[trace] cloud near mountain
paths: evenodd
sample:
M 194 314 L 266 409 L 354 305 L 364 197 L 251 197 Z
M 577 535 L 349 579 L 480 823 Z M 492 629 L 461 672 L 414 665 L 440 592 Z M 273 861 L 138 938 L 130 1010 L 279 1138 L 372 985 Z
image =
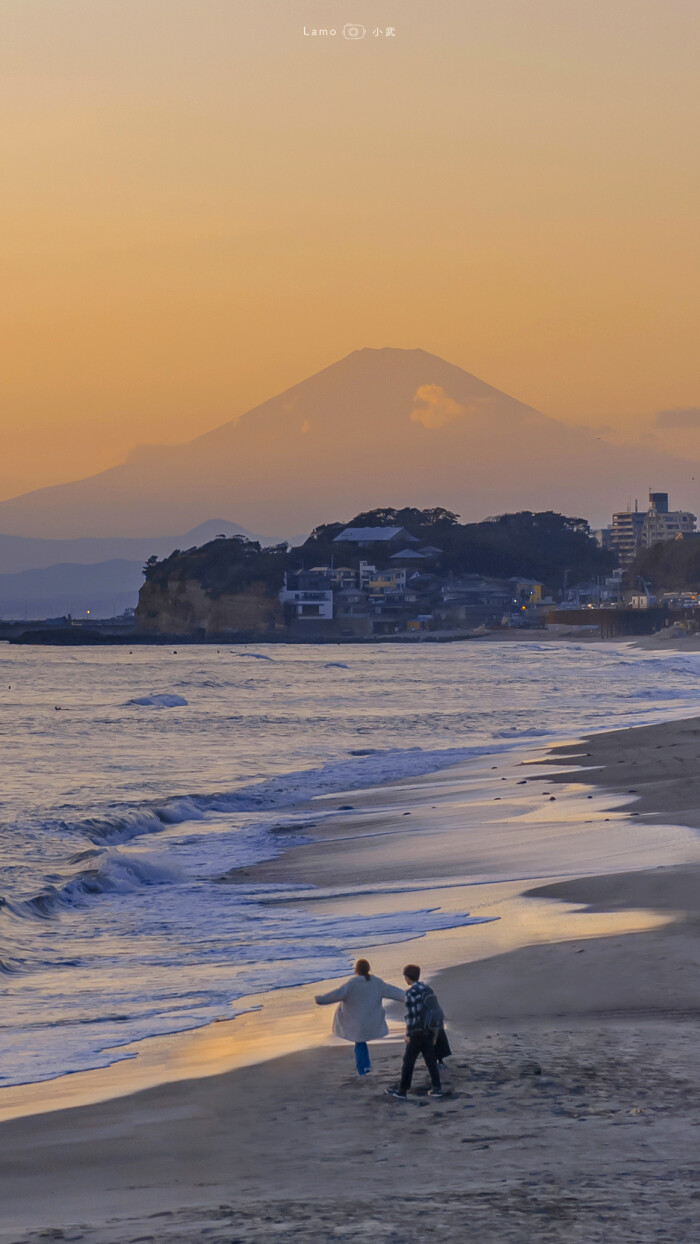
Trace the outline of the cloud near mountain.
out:
M 143 448 L 121 465 L 88 479 L 37 491 L 0 503 L 0 532 L 53 537 L 140 535 L 145 531 L 186 530 L 217 512 L 253 530 L 295 534 L 330 519 L 342 519 L 377 505 L 447 506 L 468 521 L 508 510 L 550 508 L 586 517 L 597 525 L 651 487 L 670 491 L 672 504 L 699 511 L 700 465 L 667 455 L 653 447 L 611 445 L 589 429 L 566 426 L 499 391 L 461 369 L 423 350 L 360 349 L 238 418 L 184 445 Z
M 465 408 L 448 395 L 440 385 L 432 384 L 419 386 L 413 399 L 420 404 L 413 409 L 410 415 L 410 420 L 427 428 L 439 429 L 449 421 L 465 414 Z

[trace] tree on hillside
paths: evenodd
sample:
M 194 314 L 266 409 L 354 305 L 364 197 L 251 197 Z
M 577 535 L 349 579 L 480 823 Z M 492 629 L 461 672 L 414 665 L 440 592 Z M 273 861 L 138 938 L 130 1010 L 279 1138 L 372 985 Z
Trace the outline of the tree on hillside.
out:
M 437 528 L 449 527 L 458 524 L 458 515 L 441 507 L 422 510 L 414 507 L 406 507 L 399 509 L 384 507 L 361 513 L 356 516 L 346 526 L 353 527 L 384 527 L 391 526 L 402 527 L 414 535 L 425 535 Z
M 628 573 L 632 581 L 642 578 L 657 592 L 689 590 L 695 592 L 700 591 L 700 535 L 691 535 L 678 539 L 657 543 L 639 552 Z
M 614 554 L 599 548 L 586 521 L 580 518 L 564 516 L 551 511 L 539 513 L 524 511 L 495 517 L 479 523 L 456 526 L 449 534 L 444 557 L 440 558 L 440 567 L 456 573 L 477 573 L 500 577 L 521 575 L 539 580 L 552 589 L 562 588 L 566 577 L 570 583 L 609 573 L 617 562 Z
M 178 550 L 160 562 L 151 557 L 144 568 L 147 581 L 163 586 L 171 579 L 198 581 L 211 597 L 243 591 L 253 583 L 262 583 L 271 595 L 280 590 L 288 563 L 287 544 L 267 548 L 239 534 L 229 538 L 216 538 L 203 546 L 182 552 Z

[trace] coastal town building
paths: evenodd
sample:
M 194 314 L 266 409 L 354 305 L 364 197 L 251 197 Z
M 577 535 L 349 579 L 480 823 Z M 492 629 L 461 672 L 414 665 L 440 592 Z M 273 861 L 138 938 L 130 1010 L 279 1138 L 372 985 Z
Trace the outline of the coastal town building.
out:
M 405 567 L 376 571 L 368 578 L 366 586 L 370 595 L 376 597 L 383 597 L 405 591 L 409 572 Z
M 283 586 L 279 594 L 279 601 L 288 619 L 302 621 L 315 620 L 332 621 L 334 614 L 334 591 L 324 567 L 316 567 L 311 570 L 299 572 L 295 575 L 285 574 Z
M 359 566 L 358 579 L 360 589 L 367 591 L 370 582 L 378 573 L 377 566 L 365 560 L 359 560 Z
M 292 590 L 284 589 L 280 592 L 279 599 L 282 606 L 287 608 L 292 616 L 300 620 L 319 620 L 332 621 L 333 615 L 334 594 L 332 590 Z
M 619 564 L 623 569 L 627 569 L 633 562 L 642 545 L 642 535 L 645 518 L 644 513 L 636 509 L 613 513 L 610 531 L 610 545 L 618 556 Z
M 543 585 L 540 581 L 514 576 L 508 580 L 513 586 L 513 602 L 519 607 L 542 604 L 542 589 Z
M 347 566 L 335 567 L 330 566 L 329 571 L 330 579 L 334 587 L 338 589 L 351 589 L 357 586 L 358 578 L 358 574 L 357 570 Z
M 442 587 L 441 594 L 442 605 L 446 607 L 487 608 L 499 613 L 511 606 L 513 599 L 513 589 L 507 581 L 491 580 L 475 574 L 470 574 L 456 578 L 452 578 Z
M 613 514 L 611 527 L 596 534 L 601 547 L 612 547 L 617 554 L 620 566 L 624 570 L 628 569 L 641 549 L 651 547 L 655 544 L 691 535 L 696 531 L 697 517 L 689 511 L 670 510 L 668 494 L 664 492 L 650 492 L 648 510 L 639 511 L 636 501 L 634 510 L 630 509 Z
M 435 559 L 432 555 L 419 548 L 405 548 L 396 553 L 391 555 L 390 561 L 403 565 L 420 566 Z
M 656 493 L 652 492 L 643 530 L 643 547 L 650 547 L 654 544 L 695 533 L 697 520 L 695 515 L 687 511 L 669 511 L 668 493 Z

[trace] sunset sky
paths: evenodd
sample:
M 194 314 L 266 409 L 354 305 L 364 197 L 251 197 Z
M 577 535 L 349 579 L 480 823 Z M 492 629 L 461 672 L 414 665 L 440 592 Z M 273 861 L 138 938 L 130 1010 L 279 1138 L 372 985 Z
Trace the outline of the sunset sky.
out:
M 0 0 L 0 245 L 3 272 L 0 497 L 83 476 L 121 460 L 134 444 L 183 441 L 213 428 L 361 346 L 423 347 L 562 421 L 612 427 L 700 457 L 700 171 L 699 0 Z M 349 22 L 365 24 L 364 40 L 343 39 L 341 29 Z M 336 38 L 304 37 L 304 28 L 337 28 Z M 655 411 L 686 411 L 655 424 Z

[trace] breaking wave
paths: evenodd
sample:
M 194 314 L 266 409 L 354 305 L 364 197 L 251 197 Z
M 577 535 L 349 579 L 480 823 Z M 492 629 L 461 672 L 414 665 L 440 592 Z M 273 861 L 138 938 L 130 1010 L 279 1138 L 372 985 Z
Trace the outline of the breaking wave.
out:
M 81 904 L 84 899 L 102 894 L 128 894 L 143 887 L 168 884 L 182 880 L 182 870 L 171 862 L 153 855 L 126 856 L 115 849 L 112 848 L 84 854 L 94 856 L 92 866 L 81 870 L 68 879 L 60 886 L 48 885 L 32 897 L 15 900 L 0 899 L 0 910 L 6 915 L 18 918 L 44 921 L 52 919 L 63 909 Z M 10 969 L 20 971 L 21 966 Z
M 209 794 L 178 795 L 161 802 L 116 810 L 112 813 L 71 822 L 49 822 L 50 827 L 82 835 L 97 844 L 119 844 L 145 834 L 157 833 L 167 826 L 188 821 L 200 821 L 214 814 L 249 813 L 289 808 L 317 797 L 376 785 L 413 776 L 417 777 L 449 767 L 476 756 L 499 753 L 514 747 L 523 735 L 508 733 L 511 742 L 472 748 L 443 749 L 432 751 L 419 748 L 376 751 L 357 749 L 353 754 L 356 759 L 332 762 L 318 768 L 296 771 L 233 790 Z M 525 736 L 544 735 L 546 731 L 526 731 Z

